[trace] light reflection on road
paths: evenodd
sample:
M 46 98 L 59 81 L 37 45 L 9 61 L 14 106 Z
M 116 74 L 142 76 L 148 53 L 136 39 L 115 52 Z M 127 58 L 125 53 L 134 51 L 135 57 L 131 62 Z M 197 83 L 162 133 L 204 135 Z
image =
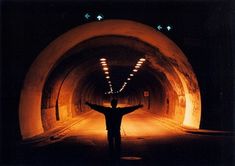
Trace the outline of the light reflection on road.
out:
M 123 119 L 121 129 L 122 136 L 123 138 L 128 137 L 136 137 L 140 138 L 151 137 L 157 137 L 159 138 L 171 136 L 178 134 L 182 134 L 183 132 L 178 129 L 171 126 L 167 125 L 167 122 L 162 122 L 165 120 L 159 120 L 159 116 L 157 119 L 155 114 L 154 116 L 148 112 L 141 110 L 139 110 L 124 116 Z M 86 119 L 83 120 L 70 128 L 70 130 L 67 134 L 67 136 L 84 136 L 89 137 L 95 139 L 106 139 L 106 135 L 105 122 L 104 115 L 101 114 L 94 111 L 93 111 L 91 112 L 90 112 Z

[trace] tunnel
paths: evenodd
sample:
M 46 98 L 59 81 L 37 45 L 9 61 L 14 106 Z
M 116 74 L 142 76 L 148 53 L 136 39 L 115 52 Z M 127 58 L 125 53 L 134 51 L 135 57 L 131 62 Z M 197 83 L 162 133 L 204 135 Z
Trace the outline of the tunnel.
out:
M 104 20 L 85 24 L 77 27 L 63 34 L 52 42 L 40 53 L 31 66 L 25 78 L 21 92 L 19 108 L 19 115 L 20 127 L 22 139 L 30 138 L 55 128 L 59 123 L 73 119 L 84 114 L 91 110 L 83 103 L 88 102 L 104 105 L 108 105 L 112 98 L 117 98 L 120 105 L 133 105 L 142 103 L 144 106 L 144 111 L 170 119 L 181 126 L 196 129 L 200 129 L 201 111 L 201 99 L 200 92 L 196 76 L 185 55 L 176 44 L 163 34 L 151 27 L 137 22 L 126 20 Z M 105 59 L 109 75 L 105 74 L 104 66 L 102 64 L 102 59 Z

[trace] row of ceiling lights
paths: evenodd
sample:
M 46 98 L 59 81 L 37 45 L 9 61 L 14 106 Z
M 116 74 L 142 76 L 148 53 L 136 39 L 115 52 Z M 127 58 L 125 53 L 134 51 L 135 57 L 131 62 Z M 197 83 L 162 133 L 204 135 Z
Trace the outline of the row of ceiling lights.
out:
M 125 88 L 127 85 L 128 81 L 130 81 L 133 76 L 134 78 L 134 76 L 138 71 L 142 65 L 145 61 L 147 59 L 143 58 L 140 58 L 138 62 L 136 64 L 134 68 L 130 74 L 128 76 L 126 80 L 126 82 L 125 80 L 122 86 L 118 92 L 122 92 Z
M 105 58 L 101 58 L 100 61 L 101 65 L 102 65 L 105 76 L 105 77 L 107 80 L 109 87 L 109 91 L 104 94 L 114 94 L 122 92 L 127 85 L 128 81 L 130 81 L 133 76 L 134 78 L 134 76 L 138 71 L 142 65 L 145 61 L 145 58 L 140 58 L 138 62 L 136 64 L 134 68 L 130 74 L 129 74 L 127 78 L 124 82 L 122 86 L 119 90 L 114 92 L 113 89 L 112 84 L 109 73 L 109 69 Z
M 112 83 L 110 77 L 109 73 L 109 69 L 105 58 L 101 58 L 100 61 L 101 64 L 105 75 L 105 77 L 107 80 L 109 86 L 109 90 L 110 89 L 108 93 L 110 94 L 113 93 Z

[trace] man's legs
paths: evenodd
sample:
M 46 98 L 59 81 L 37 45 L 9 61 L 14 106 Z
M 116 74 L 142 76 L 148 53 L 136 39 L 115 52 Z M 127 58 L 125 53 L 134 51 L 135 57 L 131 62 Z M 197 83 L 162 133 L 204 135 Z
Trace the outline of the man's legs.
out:
M 113 137 L 114 139 L 113 134 L 111 131 L 108 131 L 107 135 L 108 139 L 109 149 L 109 153 L 112 157 L 113 155 L 114 149 L 114 145 L 112 144 L 114 144 L 113 140 L 114 141 Z
M 121 136 L 120 131 L 116 131 L 118 132 L 115 132 L 115 151 L 118 158 L 121 156 Z

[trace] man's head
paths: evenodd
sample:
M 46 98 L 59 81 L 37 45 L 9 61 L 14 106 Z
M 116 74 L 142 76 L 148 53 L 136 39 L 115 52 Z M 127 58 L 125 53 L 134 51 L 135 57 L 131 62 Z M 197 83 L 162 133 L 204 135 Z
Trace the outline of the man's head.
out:
M 112 108 L 116 108 L 117 106 L 118 100 L 117 99 L 113 99 L 112 98 L 111 103 Z

